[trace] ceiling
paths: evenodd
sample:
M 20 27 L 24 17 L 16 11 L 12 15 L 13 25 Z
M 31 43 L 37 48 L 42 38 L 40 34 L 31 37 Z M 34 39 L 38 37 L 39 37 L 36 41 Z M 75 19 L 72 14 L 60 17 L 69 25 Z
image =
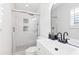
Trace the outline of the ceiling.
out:
M 54 9 L 59 7 L 63 5 L 65 3 L 57 3 L 53 5 L 53 7 Z
M 33 12 L 38 12 L 38 11 L 40 7 L 40 3 L 16 3 L 15 5 L 15 9 L 19 10 L 23 10 Z

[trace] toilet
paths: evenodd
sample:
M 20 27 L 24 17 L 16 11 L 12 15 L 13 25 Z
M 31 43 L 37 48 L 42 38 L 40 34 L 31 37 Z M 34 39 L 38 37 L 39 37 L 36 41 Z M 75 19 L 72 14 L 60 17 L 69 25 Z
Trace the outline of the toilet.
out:
M 25 50 L 25 55 L 36 55 L 37 53 L 37 47 L 35 46 L 31 47 L 29 47 L 29 48 Z

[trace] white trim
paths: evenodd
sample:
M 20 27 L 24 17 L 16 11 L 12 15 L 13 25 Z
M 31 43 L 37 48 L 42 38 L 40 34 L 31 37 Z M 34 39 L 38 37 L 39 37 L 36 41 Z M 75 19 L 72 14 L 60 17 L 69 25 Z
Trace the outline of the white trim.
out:
M 14 9 L 11 11 L 15 12 L 26 13 L 30 14 L 31 15 L 38 15 L 39 16 L 41 14 L 32 12 L 29 11 L 19 10 Z
M 74 24 L 75 16 L 75 8 L 74 8 L 70 11 L 70 22 L 71 28 L 79 28 L 79 24 Z M 73 10 L 74 19 L 71 18 L 72 17 L 72 13 L 71 13 Z

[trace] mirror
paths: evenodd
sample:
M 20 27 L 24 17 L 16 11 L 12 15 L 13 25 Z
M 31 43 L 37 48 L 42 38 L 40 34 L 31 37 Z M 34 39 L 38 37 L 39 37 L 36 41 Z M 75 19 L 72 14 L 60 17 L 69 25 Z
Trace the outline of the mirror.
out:
M 79 3 L 55 3 L 57 4 L 53 4 L 51 11 L 51 33 L 55 35 L 56 34 L 59 32 L 64 33 L 64 32 L 68 32 L 69 35 L 67 36 L 71 39 L 69 40 L 73 42 L 73 43 L 79 46 Z M 72 23 L 73 23 L 73 24 L 72 25 Z M 72 41 L 72 40 L 73 40 L 74 41 Z M 75 42 L 76 41 L 78 42 Z

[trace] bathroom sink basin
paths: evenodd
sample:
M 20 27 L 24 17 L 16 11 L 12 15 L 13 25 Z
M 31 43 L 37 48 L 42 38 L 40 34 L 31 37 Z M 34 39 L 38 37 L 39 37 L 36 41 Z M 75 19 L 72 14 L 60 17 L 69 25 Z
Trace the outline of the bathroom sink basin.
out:
M 79 48 L 69 44 L 65 44 L 55 41 L 51 42 L 54 44 L 50 45 L 51 46 L 49 50 L 51 50 L 51 52 L 57 55 L 72 55 L 79 54 Z M 56 47 L 58 50 L 55 50 Z M 52 46 L 52 50 L 51 48 Z
M 40 38 L 40 40 L 38 40 L 50 53 L 56 55 L 74 55 L 79 54 L 79 48 L 74 46 L 71 44 L 65 44 L 61 43 L 56 40 L 51 40 L 47 38 Z M 70 42 L 69 41 L 69 43 L 70 43 Z
M 79 54 L 79 48 L 76 47 L 70 44 L 65 44 L 59 43 L 58 45 L 59 51 L 55 53 L 57 54 L 62 54 L 67 55 L 71 55 L 74 54 L 72 55 Z M 59 52 L 60 53 L 58 53 L 58 52 Z

